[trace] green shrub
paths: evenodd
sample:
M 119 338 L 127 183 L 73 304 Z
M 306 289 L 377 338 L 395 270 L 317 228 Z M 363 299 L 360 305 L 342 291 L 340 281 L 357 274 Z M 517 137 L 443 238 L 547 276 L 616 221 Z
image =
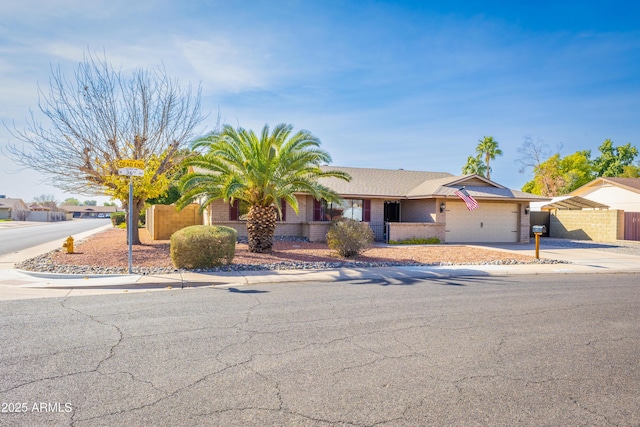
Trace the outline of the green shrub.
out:
M 327 234 L 327 241 L 329 248 L 335 251 L 341 256 L 347 258 L 354 258 L 362 254 L 365 250 L 369 248 L 374 240 L 374 236 L 373 232 L 367 223 L 363 223 L 352 219 L 342 219 L 336 222 L 331 225 Z
M 125 212 L 115 212 L 111 214 L 111 220 L 114 227 L 117 227 L 124 223 L 126 223 L 126 216 Z
M 139 228 L 144 228 L 146 224 L 146 210 L 143 209 L 139 214 L 139 225 L 138 223 Z
M 430 237 L 432 238 L 416 238 L 408 239 L 400 241 L 389 241 L 389 244 L 410 244 L 414 245 L 427 244 L 439 244 L 441 243 L 439 239 L 434 237 Z
M 174 265 L 177 268 L 208 268 L 225 264 L 230 264 L 234 258 L 237 235 L 236 230 L 228 227 L 220 226 L 213 226 L 197 225 L 183 228 L 172 234 L 170 238 L 170 255 Z

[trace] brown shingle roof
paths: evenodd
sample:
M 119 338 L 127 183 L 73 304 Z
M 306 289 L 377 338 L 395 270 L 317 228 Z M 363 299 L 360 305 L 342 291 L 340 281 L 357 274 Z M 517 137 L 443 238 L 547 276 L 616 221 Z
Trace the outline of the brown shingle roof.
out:
M 329 178 L 321 179 L 320 182 L 342 195 L 355 196 L 384 197 L 396 198 L 405 197 L 415 188 L 427 181 L 436 179 L 453 177 L 452 174 L 444 172 L 429 172 L 417 171 L 364 168 L 342 167 L 325 166 L 323 169 L 328 170 L 338 170 L 348 173 L 353 178 L 348 182 L 333 178 Z
M 363 168 L 337 167 L 322 167 L 328 169 L 343 171 L 351 175 L 352 180 L 348 182 L 332 178 L 323 179 L 319 181 L 344 197 L 364 197 L 407 198 L 456 197 L 454 191 L 464 186 L 474 198 L 487 199 L 549 200 L 549 198 L 509 189 L 477 175 L 469 175 L 457 176 L 444 172 L 428 172 Z
M 602 177 L 603 180 L 622 185 L 623 186 L 631 188 L 638 190 L 640 190 L 640 178 L 631 178 L 609 177 Z

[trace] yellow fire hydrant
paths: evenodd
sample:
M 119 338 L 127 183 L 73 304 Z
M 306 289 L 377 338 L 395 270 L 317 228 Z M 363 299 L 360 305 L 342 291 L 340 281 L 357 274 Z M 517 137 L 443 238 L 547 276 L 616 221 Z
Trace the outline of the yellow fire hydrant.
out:
M 64 249 L 65 247 L 68 254 L 73 254 L 74 252 L 74 241 L 73 237 L 69 236 L 65 241 L 62 246 Z

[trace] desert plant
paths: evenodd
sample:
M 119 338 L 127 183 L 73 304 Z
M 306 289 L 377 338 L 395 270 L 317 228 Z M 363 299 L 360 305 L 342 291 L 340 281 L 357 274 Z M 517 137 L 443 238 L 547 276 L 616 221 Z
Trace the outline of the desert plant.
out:
M 227 125 L 194 142 L 193 149 L 205 149 L 208 153 L 188 159 L 185 165 L 195 167 L 194 172 L 184 176 L 181 181 L 182 196 L 176 205 L 181 209 L 194 202 L 200 203 L 203 208 L 217 198 L 233 204 L 236 200 L 244 202 L 250 207 L 247 216 L 248 249 L 251 253 L 271 253 L 273 249 L 273 239 L 278 214 L 286 202 L 297 214 L 298 210 L 297 194 L 310 194 L 317 200 L 340 201 L 339 195 L 318 180 L 322 178 L 335 178 L 349 181 L 350 176 L 343 171 L 322 169 L 320 165 L 330 163 L 331 159 L 328 153 L 320 149 L 320 140 L 307 131 L 302 130 L 293 134 L 293 125 L 281 124 L 272 129 L 265 125 L 260 135 L 240 127 L 236 129 Z
M 374 239 L 374 234 L 368 224 L 354 220 L 345 218 L 335 222 L 331 225 L 327 234 L 327 241 L 329 248 L 335 251 L 341 256 L 347 258 L 354 258 L 360 255 L 371 246 Z
M 173 263 L 176 268 L 208 268 L 225 264 L 230 264 L 234 258 L 237 235 L 236 230 L 228 227 L 220 226 L 214 226 L 196 225 L 183 228 L 172 234 L 170 240 L 170 255 Z

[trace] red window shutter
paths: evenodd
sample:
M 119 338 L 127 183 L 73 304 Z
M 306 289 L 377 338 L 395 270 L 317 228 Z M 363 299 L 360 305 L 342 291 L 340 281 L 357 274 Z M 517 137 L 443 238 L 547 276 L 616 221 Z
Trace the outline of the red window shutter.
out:
M 233 204 L 230 205 L 229 214 L 229 220 L 234 221 L 238 221 L 239 219 L 239 201 L 235 200 Z
M 322 205 L 321 201 L 317 200 L 314 199 L 313 214 L 313 221 L 322 221 Z
M 284 222 L 285 220 L 286 222 L 286 207 L 287 205 L 284 199 L 282 199 L 280 200 L 281 206 L 281 218 L 280 220 Z
M 369 199 L 364 199 L 363 202 L 363 222 L 370 222 L 371 220 L 371 200 Z

